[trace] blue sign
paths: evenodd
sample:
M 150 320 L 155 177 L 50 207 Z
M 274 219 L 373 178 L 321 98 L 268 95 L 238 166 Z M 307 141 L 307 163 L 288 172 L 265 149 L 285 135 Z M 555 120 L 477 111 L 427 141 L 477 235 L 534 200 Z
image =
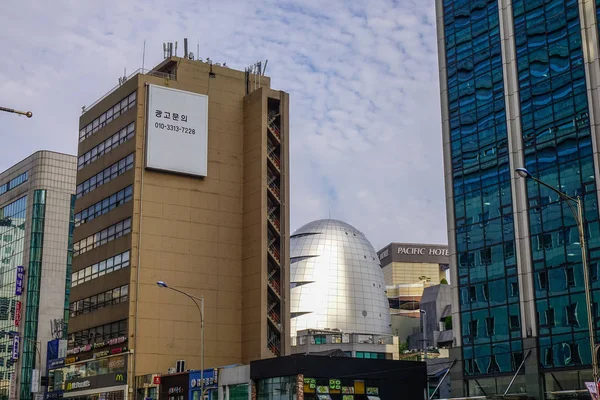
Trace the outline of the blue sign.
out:
M 18 334 L 13 337 L 12 360 L 18 360 L 19 356 L 19 349 L 20 341 L 20 337 Z
M 15 293 L 16 296 L 20 296 L 22 294 L 23 288 L 24 268 L 23 266 L 19 266 L 18 265 L 17 270 Z
M 47 369 L 49 370 L 53 369 L 60 368 L 64 367 L 64 358 L 58 358 L 60 359 L 55 359 L 48 361 L 47 365 L 48 363 Z

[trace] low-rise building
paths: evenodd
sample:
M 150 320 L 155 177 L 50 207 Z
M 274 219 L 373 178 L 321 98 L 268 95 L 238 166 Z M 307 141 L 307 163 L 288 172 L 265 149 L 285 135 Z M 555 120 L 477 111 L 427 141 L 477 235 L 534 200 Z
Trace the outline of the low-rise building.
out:
M 420 306 L 420 325 L 421 329 L 408 337 L 408 349 L 423 349 L 426 347 L 443 348 L 447 348 L 451 347 L 453 340 L 452 323 L 452 312 L 451 289 L 450 285 L 444 284 L 429 287 L 424 290 Z
M 378 251 L 378 257 L 383 272 L 386 285 L 386 291 L 392 315 L 398 315 L 409 316 L 418 318 L 422 294 L 425 288 L 439 284 L 447 279 L 449 259 L 448 246 L 440 245 L 405 243 L 392 243 Z

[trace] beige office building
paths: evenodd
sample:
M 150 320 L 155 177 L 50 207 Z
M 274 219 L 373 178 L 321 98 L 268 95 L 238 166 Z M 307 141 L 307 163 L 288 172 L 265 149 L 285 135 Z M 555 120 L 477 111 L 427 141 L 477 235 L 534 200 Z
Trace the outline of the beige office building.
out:
M 390 310 L 393 315 L 418 318 L 421 298 L 426 287 L 440 284 L 441 280 L 446 278 L 449 262 L 448 247 L 441 245 L 406 243 L 391 243 L 378 252 L 380 263 L 384 273 L 387 295 L 390 305 Z
M 80 119 L 73 270 L 67 363 L 76 364 L 91 358 L 102 348 L 101 357 L 127 354 L 127 378 L 107 388 L 90 388 L 94 379 L 79 385 L 69 396 L 104 393 L 115 399 L 135 393 L 134 377 L 165 372 L 180 360 L 185 360 L 185 369 L 201 369 L 201 328 L 199 311 L 191 300 L 178 292 L 156 286 L 156 281 L 165 281 L 169 286 L 205 299 L 205 369 L 287 354 L 290 350 L 289 335 L 289 168 L 288 93 L 271 89 L 268 77 L 184 58 L 168 57 L 154 69 L 134 74 L 84 112 Z M 86 378 L 70 377 L 75 383 Z

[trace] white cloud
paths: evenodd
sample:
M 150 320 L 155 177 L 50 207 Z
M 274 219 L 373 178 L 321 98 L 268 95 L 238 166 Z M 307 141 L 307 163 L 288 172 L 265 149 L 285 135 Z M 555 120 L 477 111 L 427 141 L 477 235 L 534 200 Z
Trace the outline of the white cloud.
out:
M 298 228 L 310 220 L 328 217 L 330 201 L 332 217 L 347 221 L 363 231 L 377 248 L 394 241 L 446 242 L 436 45 L 433 2 L 374 0 L 360 2 L 301 0 L 233 1 L 108 1 L 100 2 L 57 0 L 50 2 L 7 0 L 0 15 L 0 45 L 5 54 L 0 59 L 0 105 L 34 112 L 33 120 L 0 113 L 0 171 L 39 149 L 48 149 L 75 154 L 77 146 L 77 125 L 81 106 L 91 103 L 115 85 L 125 66 L 129 73 L 141 66 L 143 40 L 147 43 L 146 68 L 162 59 L 162 42 L 179 40 L 181 54 L 183 37 L 189 37 L 191 50 L 195 52 L 198 39 L 201 55 L 240 69 L 254 61 L 269 59 L 267 74 L 272 77 L 272 87 L 291 93 L 292 228 Z

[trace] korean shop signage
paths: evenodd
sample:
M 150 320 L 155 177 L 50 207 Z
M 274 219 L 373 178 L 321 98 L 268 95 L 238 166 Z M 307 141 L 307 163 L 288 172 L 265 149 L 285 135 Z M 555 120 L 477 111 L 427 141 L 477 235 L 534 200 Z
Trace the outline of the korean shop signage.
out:
M 75 379 L 65 382 L 65 390 L 68 392 L 72 392 L 82 390 L 100 388 L 116 386 L 127 383 L 127 374 L 123 373 L 113 373 L 111 374 L 107 374 Z
M 127 337 L 123 336 L 117 338 L 111 339 L 107 341 L 99 342 L 92 344 L 90 344 L 83 346 L 76 347 L 72 349 L 67 350 L 67 355 L 76 354 L 89 351 L 96 349 L 123 343 L 127 341 Z
M 21 296 L 22 295 L 23 287 L 24 271 L 24 267 L 23 266 L 19 266 L 17 267 L 16 278 L 15 295 L 17 296 Z
M 12 360 L 18 360 L 19 356 L 20 337 L 19 335 L 15 335 L 13 338 L 13 343 L 11 355 Z
M 16 303 L 15 310 L 15 317 L 14 319 L 15 327 L 19 327 L 20 325 L 21 318 L 22 314 L 22 303 L 21 301 L 17 301 Z

